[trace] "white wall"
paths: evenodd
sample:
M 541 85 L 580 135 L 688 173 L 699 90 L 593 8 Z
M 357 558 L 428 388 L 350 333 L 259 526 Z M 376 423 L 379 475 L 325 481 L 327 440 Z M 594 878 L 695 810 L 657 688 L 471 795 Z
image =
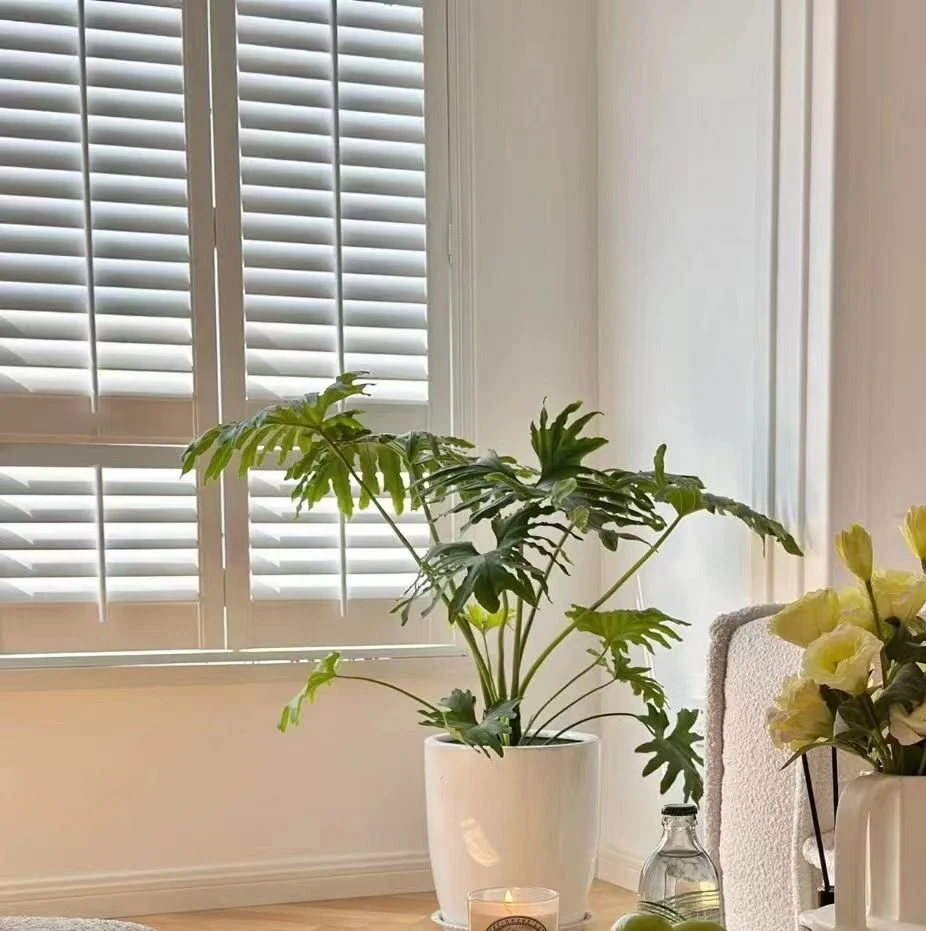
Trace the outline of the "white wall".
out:
M 830 504 L 834 531 L 856 520 L 872 527 L 879 563 L 915 569 L 896 529 L 909 505 L 926 501 L 923 463 L 926 459 L 921 382 L 926 334 L 926 184 L 922 181 L 926 155 L 926 107 L 922 37 L 926 28 L 926 5 L 916 0 L 901 0 L 875 6 L 859 2 L 839 3 L 836 133 L 835 142 L 835 224 L 833 269 L 831 469 L 834 479 Z
M 0 909 L 127 913 L 213 904 L 421 888 L 427 884 L 421 746 L 422 734 L 412 710 L 400 697 L 343 686 L 322 696 L 298 731 L 283 737 L 273 729 L 281 706 L 298 687 L 304 671 L 131 671 L 7 676 L 0 699 L 4 762 L 0 767 Z M 553 0 L 475 0 L 472 6 L 474 274 L 477 440 L 517 453 L 527 448 L 526 424 L 546 394 L 555 405 L 580 397 L 596 401 L 595 284 L 594 6 L 591 0 L 566 4 Z M 466 681 L 467 667 L 453 661 L 396 666 L 402 684 L 435 697 Z M 582 598 L 597 583 L 598 561 L 589 557 L 558 592 L 562 603 Z
M 706 0 L 697 4 L 638 3 L 633 0 L 600 0 L 598 11 L 599 249 L 599 347 L 600 401 L 621 457 L 630 467 L 646 467 L 659 443 L 668 443 L 668 469 L 699 474 L 713 491 L 751 501 L 763 464 L 757 461 L 755 436 L 766 399 L 761 377 L 767 360 L 770 218 L 769 166 L 772 128 L 773 5 L 760 0 Z M 685 647 L 656 658 L 655 669 L 675 704 L 697 704 L 702 698 L 708 622 L 717 614 L 749 603 L 752 593 L 753 544 L 746 529 L 728 520 L 700 516 L 690 519 L 642 574 L 642 600 L 692 623 Z M 634 869 L 659 836 L 658 780 L 641 781 L 642 760 L 630 751 L 642 740 L 631 722 L 607 724 L 602 876 L 632 884 Z M 606 559 L 602 571 L 613 574 L 616 562 Z M 619 710 L 622 699 L 610 696 L 607 706 Z
M 926 326 L 921 300 L 926 276 L 926 191 L 921 176 L 926 157 L 926 106 L 922 93 L 921 35 L 926 25 L 926 6 L 917 0 L 890 3 L 783 0 L 778 4 L 710 0 L 696 6 L 598 0 L 600 404 L 612 414 L 612 433 L 635 460 L 662 439 L 669 443 L 672 467 L 698 471 L 711 485 L 771 510 L 801 538 L 807 559 L 761 561 L 741 531 L 702 519 L 668 549 L 644 578 L 644 597 L 696 623 L 685 647 L 656 665 L 679 700 L 701 695 L 706 625 L 715 613 L 773 595 L 780 600 L 837 580 L 842 574 L 832 555 L 833 532 L 858 519 L 872 528 L 881 564 L 910 564 L 896 529 L 908 504 L 924 500 L 921 463 L 926 450 L 917 385 Z M 617 727 L 606 730 L 606 780 L 602 875 L 629 884 L 657 834 L 658 792 L 639 780 L 627 732 Z

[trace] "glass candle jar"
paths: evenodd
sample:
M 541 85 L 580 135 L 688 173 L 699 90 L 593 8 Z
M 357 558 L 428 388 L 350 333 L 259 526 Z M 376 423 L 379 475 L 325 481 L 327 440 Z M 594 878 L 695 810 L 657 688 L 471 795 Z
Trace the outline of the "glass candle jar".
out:
M 468 897 L 469 931 L 558 931 L 559 901 L 558 893 L 549 889 L 524 887 L 498 887 L 471 892 Z

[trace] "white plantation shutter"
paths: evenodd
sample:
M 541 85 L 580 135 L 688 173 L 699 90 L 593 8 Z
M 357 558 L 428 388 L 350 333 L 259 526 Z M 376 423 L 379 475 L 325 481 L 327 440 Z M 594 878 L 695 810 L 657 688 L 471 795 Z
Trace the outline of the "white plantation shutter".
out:
M 424 405 L 428 399 L 423 12 L 421 4 L 354 0 L 239 0 L 237 25 L 240 154 L 248 398 L 263 399 L 295 396 L 323 386 L 341 369 L 368 371 L 377 381 L 376 395 L 379 400 Z
M 4 394 L 46 390 L 89 394 L 88 301 L 82 142 L 80 41 L 77 3 L 23 2 L 4 1 L 0 6 L 0 233 L 0 388 Z
M 99 466 L 100 451 L 91 447 L 59 446 L 17 448 L 14 465 L 0 464 L 0 645 L 5 653 L 193 649 L 201 646 L 198 501 L 195 477 L 181 477 L 164 454 L 141 448 L 120 453 L 129 466 Z M 165 463 L 160 467 L 133 464 L 153 460 Z M 103 450 L 103 458 L 117 459 L 117 451 Z
M 365 371 L 373 381 L 372 399 L 363 402 L 383 429 L 401 430 L 438 425 L 440 403 L 429 396 L 428 212 L 426 208 L 424 12 L 423 3 L 359 0 L 238 0 L 235 26 L 237 98 L 237 163 L 228 166 L 240 204 L 243 334 L 223 341 L 223 361 L 242 354 L 240 411 L 321 388 L 341 370 Z M 250 476 L 246 501 L 231 507 L 235 515 L 246 513 L 251 524 L 247 539 L 234 548 L 233 570 L 251 579 L 235 599 L 242 635 L 254 646 L 338 636 L 406 641 L 428 635 L 426 622 L 402 629 L 387 614 L 391 602 L 415 576 L 414 561 L 374 510 L 342 521 L 332 500 L 293 520 L 293 505 L 281 473 L 266 472 Z M 420 514 L 401 517 L 407 537 L 422 553 L 428 544 L 428 530 Z M 312 623 L 305 622 L 310 600 Z
M 265 404 L 321 388 L 342 369 L 366 370 L 376 382 L 371 410 L 379 429 L 449 429 L 449 317 L 447 289 L 445 14 L 442 0 L 394 3 L 375 0 L 0 0 L 0 654 L 102 654 L 128 650 L 150 658 L 230 650 L 420 643 L 432 637 L 426 620 L 400 627 L 387 608 L 414 576 L 414 562 L 373 510 L 345 521 L 329 501 L 296 518 L 283 472 L 268 470 L 215 485 L 178 473 L 179 452 L 191 437 L 220 419 L 241 417 Z M 416 549 L 428 546 L 427 527 L 417 515 L 405 515 L 401 525 Z
M 220 577 L 203 584 L 202 565 L 213 569 L 220 554 L 215 491 L 201 508 L 195 476 L 179 477 L 179 444 L 190 438 L 196 423 L 190 258 L 182 0 L 0 0 L 0 523 L 0 653 L 194 649 L 219 643 L 210 634 L 222 620 L 214 603 L 207 619 L 202 592 L 218 590 Z M 199 549 L 208 544 L 216 552 L 202 561 Z
M 0 0 L 0 192 L 0 249 L 0 390 L 7 394 L 73 394 L 96 399 L 107 396 L 193 397 L 192 356 L 181 20 L 181 0 L 122 2 L 109 0 Z

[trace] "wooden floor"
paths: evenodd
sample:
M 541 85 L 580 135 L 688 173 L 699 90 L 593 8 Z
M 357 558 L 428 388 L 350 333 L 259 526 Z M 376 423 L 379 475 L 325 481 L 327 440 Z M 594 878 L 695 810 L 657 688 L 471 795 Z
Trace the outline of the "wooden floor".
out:
M 426 931 L 438 931 L 428 918 L 437 905 L 431 893 L 396 896 L 183 913 L 139 917 L 134 920 L 160 931 L 298 931 L 333 931 L 373 929 Z M 599 881 L 593 891 L 591 904 L 596 917 L 587 931 L 607 931 L 616 918 L 634 909 L 635 897 L 632 893 Z

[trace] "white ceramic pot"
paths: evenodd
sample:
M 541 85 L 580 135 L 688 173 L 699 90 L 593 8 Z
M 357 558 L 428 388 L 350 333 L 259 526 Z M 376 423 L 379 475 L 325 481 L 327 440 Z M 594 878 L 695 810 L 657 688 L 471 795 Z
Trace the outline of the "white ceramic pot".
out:
M 850 782 L 840 797 L 836 828 L 835 908 L 824 909 L 813 917 L 813 931 L 926 931 L 926 901 L 922 873 L 926 855 L 926 777 L 867 775 Z M 869 904 L 866 909 L 866 888 Z
M 588 895 L 595 874 L 599 829 L 599 742 L 597 736 L 571 732 L 563 736 L 569 741 L 548 746 L 507 747 L 503 758 L 488 757 L 441 734 L 425 740 L 425 773 L 430 858 L 442 925 L 467 927 L 467 896 L 470 891 L 486 887 L 529 886 L 554 889 L 560 893 L 560 928 L 582 924 L 588 913 Z

